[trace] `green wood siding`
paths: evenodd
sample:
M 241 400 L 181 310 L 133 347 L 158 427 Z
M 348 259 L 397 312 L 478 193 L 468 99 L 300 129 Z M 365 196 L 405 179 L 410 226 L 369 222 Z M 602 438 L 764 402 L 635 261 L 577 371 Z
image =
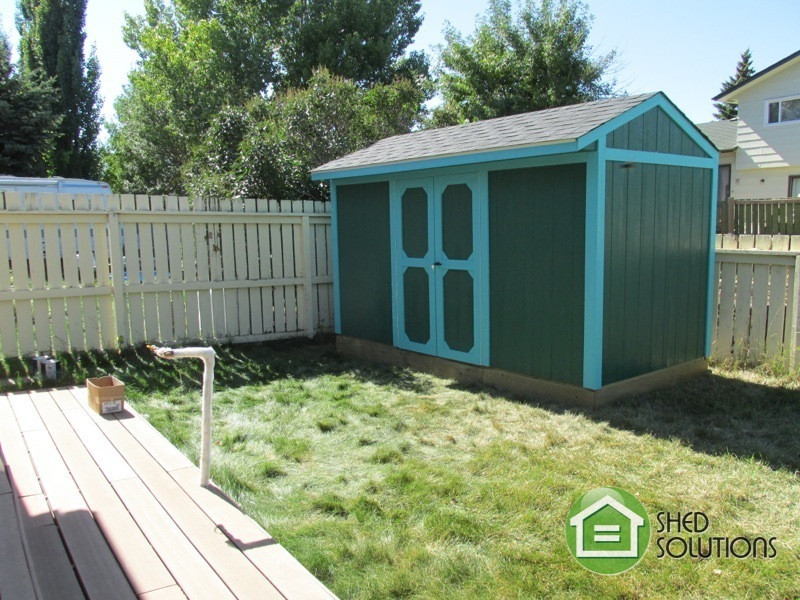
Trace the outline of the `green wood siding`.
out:
M 337 186 L 338 247 L 341 327 L 342 334 L 392 345 L 392 303 L 389 184 L 385 182 Z
M 703 357 L 704 351 L 708 267 L 711 171 L 697 168 L 609 162 L 607 166 L 603 369 L 603 385 Z
M 659 106 L 650 110 L 608 134 L 607 139 L 607 147 L 614 148 L 674 154 L 707 158 L 708 156 Z
M 490 336 L 491 366 L 538 377 L 578 385 L 582 384 L 583 343 L 586 164 L 563 165 L 489 172 L 490 315 Z

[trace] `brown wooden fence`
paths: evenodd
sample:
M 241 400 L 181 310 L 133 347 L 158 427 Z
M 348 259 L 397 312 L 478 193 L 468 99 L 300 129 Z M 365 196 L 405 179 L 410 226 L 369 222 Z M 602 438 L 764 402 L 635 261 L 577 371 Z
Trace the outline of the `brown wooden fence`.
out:
M 754 199 L 729 199 L 718 204 L 718 213 L 717 217 L 718 233 L 724 234 L 753 235 L 795 235 L 800 234 L 800 198 Z

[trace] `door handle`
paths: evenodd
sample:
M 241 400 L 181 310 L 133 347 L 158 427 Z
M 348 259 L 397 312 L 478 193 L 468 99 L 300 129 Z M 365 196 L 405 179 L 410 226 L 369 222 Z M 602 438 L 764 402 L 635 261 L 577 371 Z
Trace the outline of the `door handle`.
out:
M 434 267 L 438 266 L 442 266 L 442 263 L 440 261 L 436 261 L 432 266 Z

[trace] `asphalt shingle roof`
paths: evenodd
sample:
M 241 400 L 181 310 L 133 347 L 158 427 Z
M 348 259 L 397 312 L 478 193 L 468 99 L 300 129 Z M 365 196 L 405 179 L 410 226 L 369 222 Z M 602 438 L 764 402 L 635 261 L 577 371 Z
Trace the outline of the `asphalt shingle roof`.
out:
M 735 150 L 737 146 L 737 121 L 721 120 L 695 124 L 720 152 L 723 152 Z
M 383 139 L 368 147 L 322 165 L 311 172 L 319 174 L 329 172 L 440 157 L 574 140 L 589 132 L 652 97 L 654 93 L 610 99 L 544 110 L 443 128 L 415 132 Z

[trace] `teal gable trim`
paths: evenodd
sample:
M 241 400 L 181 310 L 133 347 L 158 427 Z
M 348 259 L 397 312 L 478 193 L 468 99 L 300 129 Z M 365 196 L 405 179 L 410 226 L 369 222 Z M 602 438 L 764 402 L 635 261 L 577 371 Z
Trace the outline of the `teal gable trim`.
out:
M 717 217 L 717 198 L 719 181 L 718 180 L 718 169 L 714 168 L 712 171 L 712 177 L 711 192 L 709 200 L 711 207 L 709 234 L 708 279 L 706 322 L 706 332 L 704 353 L 707 359 L 711 356 L 712 341 L 716 307 L 715 297 L 717 289 L 717 282 L 715 279 L 715 240 Z
M 603 354 L 604 289 L 605 241 L 605 207 L 606 181 L 605 135 L 598 142 L 598 151 L 592 154 L 587 164 L 586 191 L 585 251 L 584 328 L 583 367 L 583 387 L 594 390 L 602 388 Z
M 682 130 L 716 163 L 718 159 L 718 151 L 682 112 L 669 100 L 662 93 L 658 93 L 640 104 L 581 137 L 577 140 L 578 149 L 584 148 L 590 144 L 605 138 L 606 135 L 626 123 L 642 115 L 653 108 L 658 107 L 665 111 Z
M 337 194 L 336 189 L 336 184 L 332 182 L 330 187 L 331 201 L 331 218 L 332 240 L 333 280 L 334 304 L 334 330 L 336 334 L 342 334 L 341 315 L 341 288 L 339 276 L 339 251 L 338 228 Z
M 575 152 L 579 149 L 576 140 L 559 143 L 535 146 L 528 146 L 520 148 L 502 149 L 463 155 L 458 155 L 411 161 L 409 162 L 360 167 L 338 171 L 329 171 L 317 173 L 312 173 L 312 180 L 316 181 L 325 180 L 339 180 L 344 178 L 395 174 L 407 172 L 466 165 L 482 164 L 488 162 L 537 157 Z
M 716 169 L 718 165 L 718 160 L 711 158 L 704 158 L 673 154 L 631 150 L 608 148 L 606 150 L 606 159 L 612 161 L 652 164 L 712 169 Z

